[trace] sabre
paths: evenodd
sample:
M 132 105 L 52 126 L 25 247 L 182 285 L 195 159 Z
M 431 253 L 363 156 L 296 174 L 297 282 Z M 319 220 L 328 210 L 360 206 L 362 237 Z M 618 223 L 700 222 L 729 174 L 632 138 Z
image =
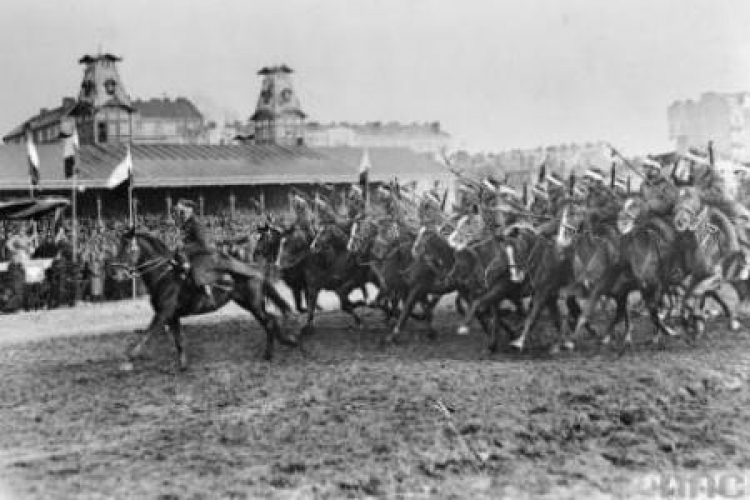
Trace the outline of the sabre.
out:
M 645 182 L 650 185 L 653 185 L 644 174 L 631 163 L 616 149 L 609 143 L 606 143 L 606 146 L 610 149 L 612 153 L 620 158 L 629 169 L 635 173 Z

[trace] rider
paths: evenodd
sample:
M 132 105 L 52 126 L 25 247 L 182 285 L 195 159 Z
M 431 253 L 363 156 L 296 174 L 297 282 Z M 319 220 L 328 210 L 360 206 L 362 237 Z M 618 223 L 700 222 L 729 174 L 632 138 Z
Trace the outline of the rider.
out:
M 640 187 L 640 191 L 643 198 L 646 202 L 649 212 L 658 216 L 667 216 L 672 212 L 675 202 L 675 187 L 672 181 L 663 174 L 663 166 L 657 161 L 650 158 L 642 160 L 644 179 Z
M 352 184 L 349 194 L 346 200 L 347 217 L 351 220 L 356 219 L 365 214 L 366 201 L 361 187 L 356 184 Z
M 421 225 L 428 226 L 435 229 L 441 224 L 443 217 L 440 200 L 435 195 L 432 191 L 428 191 L 423 195 L 418 208 L 418 215 Z
M 741 272 L 741 279 L 747 279 L 750 275 L 750 241 L 748 241 L 747 229 L 750 222 L 750 212 L 742 203 L 730 196 L 725 181 L 717 170 L 708 159 L 708 155 L 697 149 L 692 149 L 679 157 L 673 171 L 673 176 L 678 186 L 692 186 L 698 189 L 703 202 L 720 210 L 733 221 L 745 260 L 745 265 Z
M 211 285 L 215 282 L 215 250 L 207 230 L 198 220 L 195 216 L 196 203 L 182 198 L 175 206 L 176 215 L 175 220 L 179 223 L 183 236 L 183 251 L 188 258 L 191 275 L 195 284 L 203 289 L 209 307 L 216 307 Z
M 588 195 L 586 201 L 587 206 L 590 213 L 590 223 L 595 227 L 608 223 L 614 223 L 617 217 L 619 209 L 617 200 L 610 189 L 608 189 L 604 182 L 605 177 L 601 169 L 594 167 L 589 167 L 584 175 L 584 181 L 587 186 Z

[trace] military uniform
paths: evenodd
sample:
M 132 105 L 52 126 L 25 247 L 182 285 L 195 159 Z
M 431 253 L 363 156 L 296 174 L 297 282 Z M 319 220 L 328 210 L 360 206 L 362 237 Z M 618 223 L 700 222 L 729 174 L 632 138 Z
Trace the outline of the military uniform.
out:
M 201 286 L 209 285 L 214 283 L 216 278 L 214 267 L 216 263 L 214 257 L 215 251 L 208 232 L 204 226 L 197 220 L 195 216 L 191 216 L 182 223 L 181 229 L 183 233 L 183 250 L 190 263 L 191 275 L 196 285 Z

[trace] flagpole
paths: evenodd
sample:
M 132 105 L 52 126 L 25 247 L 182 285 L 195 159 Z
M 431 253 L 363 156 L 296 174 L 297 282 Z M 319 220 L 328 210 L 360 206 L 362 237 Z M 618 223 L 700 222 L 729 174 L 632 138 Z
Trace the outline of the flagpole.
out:
M 73 255 L 72 258 L 74 263 L 77 263 L 78 247 L 77 200 L 77 193 L 78 161 L 79 161 L 78 152 L 76 149 L 75 154 L 75 164 L 73 169 L 72 184 L 72 237 L 72 251 Z

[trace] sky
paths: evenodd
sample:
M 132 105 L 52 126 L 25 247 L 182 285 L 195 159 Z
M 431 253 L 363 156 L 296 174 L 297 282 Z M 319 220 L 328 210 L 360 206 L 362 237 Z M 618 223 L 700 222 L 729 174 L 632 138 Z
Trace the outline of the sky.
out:
M 119 70 L 125 87 L 132 98 L 187 96 L 211 119 L 247 119 L 253 112 L 261 82 L 256 73 L 263 66 L 284 63 L 295 69 L 295 87 L 310 121 L 439 121 L 461 147 L 473 150 L 494 151 L 606 139 L 633 155 L 670 149 L 666 111 L 674 100 L 697 99 L 705 91 L 733 92 L 750 90 L 750 0 L 291 0 L 0 0 L 0 132 L 5 133 L 43 107 L 56 107 L 65 95 L 76 95 L 84 70 L 77 62 L 82 55 L 102 50 L 124 57 Z

